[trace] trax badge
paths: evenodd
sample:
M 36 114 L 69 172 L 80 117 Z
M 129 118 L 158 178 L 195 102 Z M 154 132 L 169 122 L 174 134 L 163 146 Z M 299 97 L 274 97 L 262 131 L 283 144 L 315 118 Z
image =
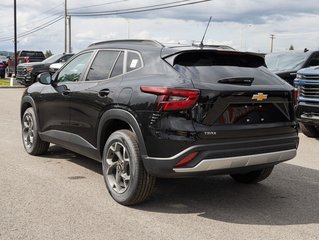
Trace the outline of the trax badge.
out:
M 267 99 L 268 97 L 268 95 L 267 94 L 259 93 L 258 94 L 254 94 L 252 97 L 252 100 L 262 101 Z

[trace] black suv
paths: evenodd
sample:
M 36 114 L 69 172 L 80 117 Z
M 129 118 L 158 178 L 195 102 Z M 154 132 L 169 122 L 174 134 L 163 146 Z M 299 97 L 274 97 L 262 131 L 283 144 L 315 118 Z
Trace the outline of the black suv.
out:
M 155 41 L 147 40 L 118 40 L 92 44 L 85 50 L 77 54 L 53 76 L 48 73 L 43 73 L 38 76 L 39 82 L 32 85 L 23 93 L 21 109 L 22 136 L 25 149 L 29 154 L 38 155 L 47 152 L 50 143 L 54 143 L 81 154 L 102 162 L 104 178 L 109 192 L 116 201 L 124 205 L 135 204 L 145 200 L 151 193 L 154 186 L 156 177 L 183 177 L 222 174 L 230 174 L 236 181 L 244 183 L 256 183 L 268 177 L 276 164 L 295 157 L 299 139 L 298 138 L 294 110 L 294 88 L 264 68 L 264 60 L 261 56 L 228 50 L 220 50 L 208 47 L 183 46 L 167 47 Z
M 50 65 L 54 63 L 64 63 L 75 54 L 69 53 L 71 54 L 66 54 L 62 53 L 64 54 L 59 54 L 53 55 L 46 59 L 40 62 L 36 62 L 22 63 L 17 66 L 17 73 L 16 77 L 17 81 L 23 85 L 28 86 L 36 82 L 37 76 L 39 74 L 43 72 L 49 72 Z

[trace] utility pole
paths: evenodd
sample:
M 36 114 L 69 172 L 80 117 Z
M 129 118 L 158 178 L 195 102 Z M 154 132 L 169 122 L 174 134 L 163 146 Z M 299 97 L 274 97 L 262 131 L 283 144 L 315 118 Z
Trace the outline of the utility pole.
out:
M 14 75 L 16 76 L 18 62 L 17 55 L 17 11 L 16 0 L 14 0 L 14 67 L 15 65 Z
M 68 41 L 67 41 L 68 43 L 67 48 L 67 52 L 70 53 L 72 52 L 71 45 L 71 16 L 67 16 L 67 23 L 68 27 L 67 29 Z
M 66 53 L 68 52 L 67 45 L 67 0 L 64 0 L 64 17 L 65 23 L 65 27 L 64 31 L 65 29 L 64 40 L 65 40 L 64 43 L 64 52 Z
M 273 52 L 273 42 L 275 38 L 275 35 L 274 34 L 270 34 L 271 42 L 271 47 L 270 52 Z

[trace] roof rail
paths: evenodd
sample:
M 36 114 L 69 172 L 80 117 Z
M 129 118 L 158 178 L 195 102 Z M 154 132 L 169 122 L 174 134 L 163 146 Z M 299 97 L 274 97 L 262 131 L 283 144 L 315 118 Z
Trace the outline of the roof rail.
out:
M 90 45 L 89 46 L 89 47 L 106 44 L 121 44 L 125 43 L 127 44 L 144 45 L 149 45 L 161 47 L 164 47 L 164 45 L 159 42 L 155 40 L 139 39 L 122 39 L 120 40 L 113 40 L 98 42 L 94 43 Z

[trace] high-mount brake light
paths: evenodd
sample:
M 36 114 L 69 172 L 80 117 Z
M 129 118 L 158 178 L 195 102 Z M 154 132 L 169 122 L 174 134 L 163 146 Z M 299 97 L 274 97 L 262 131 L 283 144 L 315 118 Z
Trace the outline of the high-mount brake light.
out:
M 153 94 L 158 96 L 156 103 L 156 110 L 159 111 L 166 111 L 181 110 L 188 109 L 194 106 L 198 99 L 200 94 L 199 90 L 195 89 L 173 88 L 164 87 L 148 86 L 140 86 L 142 92 Z

